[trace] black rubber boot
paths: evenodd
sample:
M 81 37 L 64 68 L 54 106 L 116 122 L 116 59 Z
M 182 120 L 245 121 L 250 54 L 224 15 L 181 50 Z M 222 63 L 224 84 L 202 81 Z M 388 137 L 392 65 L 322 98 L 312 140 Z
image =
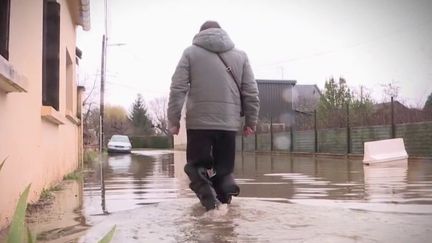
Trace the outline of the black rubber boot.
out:
M 231 174 L 221 177 L 217 175 L 216 176 L 212 178 L 212 182 L 217 195 L 217 199 L 222 203 L 225 203 L 230 204 L 232 199 L 232 196 L 238 196 L 240 192 L 240 188 L 239 187 L 236 183 L 234 178 L 232 174 Z
M 217 207 L 222 203 L 217 199 L 217 195 L 215 190 L 212 185 L 212 183 L 207 176 L 207 169 L 202 167 L 197 167 L 187 164 L 186 164 L 184 168 L 185 173 L 187 174 L 191 182 L 189 185 L 190 189 L 195 192 L 201 203 L 205 207 L 207 211 L 213 209 Z

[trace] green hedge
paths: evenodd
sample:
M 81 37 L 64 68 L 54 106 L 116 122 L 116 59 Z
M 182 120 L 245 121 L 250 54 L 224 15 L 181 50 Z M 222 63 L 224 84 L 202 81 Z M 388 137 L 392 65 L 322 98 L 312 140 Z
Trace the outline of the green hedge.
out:
M 166 136 L 147 136 L 143 137 L 137 136 L 135 137 L 131 136 L 128 138 L 130 138 L 132 145 L 133 148 L 172 148 L 172 137 Z

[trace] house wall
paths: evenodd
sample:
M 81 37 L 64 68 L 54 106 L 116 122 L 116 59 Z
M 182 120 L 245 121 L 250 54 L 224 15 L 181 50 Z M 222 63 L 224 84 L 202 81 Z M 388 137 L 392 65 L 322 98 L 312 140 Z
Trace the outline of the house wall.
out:
M 185 113 L 185 108 L 183 108 L 182 112 L 182 116 L 180 120 L 180 130 L 178 135 L 176 136 L 174 136 L 174 149 L 179 150 L 186 150 L 187 140 L 186 128 Z
M 321 93 L 319 89 L 316 85 L 295 85 L 293 89 L 293 99 L 292 97 L 293 104 L 293 108 L 299 111 L 306 112 L 313 112 L 317 107 L 319 103 L 321 97 Z
M 259 91 L 260 106 L 259 117 L 260 121 L 269 121 L 271 117 L 274 122 L 289 124 L 293 122 L 294 115 L 293 112 L 293 94 L 292 92 L 295 81 L 277 81 L 257 80 L 257 84 Z
M 42 99 L 42 56 L 43 0 L 11 0 L 9 44 L 9 62 L 22 75 L 28 80 L 27 92 L 15 93 L 6 93 L 0 90 L 0 162 L 7 157 L 6 163 L 0 172 L 0 228 L 6 226 L 10 221 L 19 196 L 26 186 L 31 183 L 31 189 L 28 201 L 35 202 L 44 188 L 48 188 L 61 181 L 64 175 L 76 169 L 80 162 L 80 123 L 76 116 L 78 102 L 75 69 L 75 54 L 76 26 L 72 18 L 68 5 L 65 0 L 58 0 L 61 6 L 60 61 L 60 104 L 59 111 L 55 113 L 60 117 L 64 124 L 59 126 L 41 117 Z M 72 110 L 67 113 L 66 106 L 66 92 L 72 92 Z M 66 51 L 68 51 L 72 59 L 72 65 L 70 71 L 66 72 Z M 66 91 L 66 76 L 69 73 L 72 84 Z

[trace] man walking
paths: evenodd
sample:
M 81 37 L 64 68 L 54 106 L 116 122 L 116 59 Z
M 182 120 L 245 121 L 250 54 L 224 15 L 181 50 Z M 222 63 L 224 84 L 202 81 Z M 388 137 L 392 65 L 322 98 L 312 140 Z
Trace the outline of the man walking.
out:
M 200 31 L 193 39 L 193 45 L 185 49 L 172 78 L 168 107 L 168 125 L 172 134 L 178 134 L 180 126 L 181 111 L 186 98 L 187 160 L 185 170 L 191 181 L 190 188 L 195 192 L 201 203 L 208 210 L 214 209 L 221 203 L 231 203 L 231 196 L 239 195 L 239 188 L 235 183 L 233 175 L 235 155 L 235 136 L 241 125 L 241 112 L 245 115 L 244 135 L 248 136 L 254 133 L 256 126 L 259 109 L 259 102 L 257 85 L 246 54 L 235 48 L 233 43 L 225 31 L 214 21 L 207 21 L 201 26 Z M 208 173 L 211 168 L 212 173 Z

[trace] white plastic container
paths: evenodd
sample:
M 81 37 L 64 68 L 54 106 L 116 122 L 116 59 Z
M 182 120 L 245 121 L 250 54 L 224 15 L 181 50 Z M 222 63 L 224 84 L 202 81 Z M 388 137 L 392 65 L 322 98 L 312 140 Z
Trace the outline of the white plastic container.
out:
M 402 138 L 391 139 L 374 141 L 364 143 L 364 156 L 363 163 L 372 165 L 372 164 L 385 162 L 405 160 L 408 159 L 408 155 L 405 149 L 404 142 Z

